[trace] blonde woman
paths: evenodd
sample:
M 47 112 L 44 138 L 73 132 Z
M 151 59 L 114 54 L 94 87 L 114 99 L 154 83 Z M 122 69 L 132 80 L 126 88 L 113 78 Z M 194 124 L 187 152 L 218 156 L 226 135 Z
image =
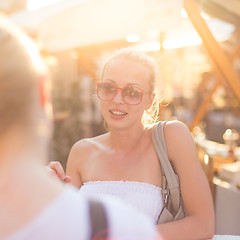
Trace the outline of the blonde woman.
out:
M 157 223 L 163 207 L 162 190 L 162 176 L 160 163 L 154 148 L 152 140 L 152 127 L 157 121 L 159 100 L 160 96 L 155 90 L 157 78 L 155 63 L 152 58 L 145 54 L 129 49 L 122 49 L 113 54 L 106 62 L 97 86 L 97 95 L 101 102 L 101 112 L 108 130 L 108 133 L 92 138 L 79 140 L 71 149 L 67 165 L 67 177 L 58 162 L 51 162 L 49 165 L 61 179 L 65 178 L 78 188 L 81 194 L 91 194 L 100 196 L 104 194 L 117 196 L 124 199 L 149 216 Z M 212 238 L 214 231 L 214 213 L 212 199 L 208 183 L 200 165 L 193 140 L 187 127 L 179 121 L 168 121 L 164 128 L 164 134 L 167 147 L 167 153 L 170 161 L 179 177 L 182 196 L 188 217 L 171 223 L 161 224 L 157 226 L 164 238 L 168 240 L 189 239 L 203 239 Z

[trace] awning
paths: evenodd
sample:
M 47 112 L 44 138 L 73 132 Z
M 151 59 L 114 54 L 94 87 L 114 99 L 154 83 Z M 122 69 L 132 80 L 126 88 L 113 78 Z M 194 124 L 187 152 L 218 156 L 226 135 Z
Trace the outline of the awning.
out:
M 38 39 L 42 44 L 46 48 L 52 52 L 72 48 L 112 41 L 121 39 L 125 39 L 127 34 L 142 34 L 148 31 L 156 30 L 159 31 L 165 31 L 177 26 L 181 17 L 181 9 L 183 5 L 182 0 L 130 0 L 88 0 L 84 1 L 78 0 L 66 0 L 32 12 L 26 11 L 10 16 L 10 19 L 31 33 L 36 34 Z

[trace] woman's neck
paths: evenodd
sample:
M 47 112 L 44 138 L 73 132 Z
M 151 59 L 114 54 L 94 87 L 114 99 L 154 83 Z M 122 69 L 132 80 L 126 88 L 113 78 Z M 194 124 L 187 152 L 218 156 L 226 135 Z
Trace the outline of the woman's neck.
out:
M 149 130 L 142 127 L 138 127 L 130 130 L 122 131 L 114 131 L 110 132 L 109 136 L 110 144 L 115 151 L 116 152 L 123 153 L 127 154 L 141 148 L 141 146 L 145 145 L 147 138 L 148 140 L 149 134 Z

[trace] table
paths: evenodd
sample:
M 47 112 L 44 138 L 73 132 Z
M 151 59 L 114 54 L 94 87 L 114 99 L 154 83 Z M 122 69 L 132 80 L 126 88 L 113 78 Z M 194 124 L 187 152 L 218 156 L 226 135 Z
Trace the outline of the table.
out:
M 229 183 L 215 177 L 214 179 L 215 193 L 215 198 L 214 203 L 215 207 L 216 225 L 215 233 L 218 234 L 224 234 L 239 235 L 240 237 L 240 190 L 239 190 L 235 187 L 231 186 Z
M 216 235 L 211 239 L 214 240 L 240 240 L 240 236 L 226 235 Z
M 216 224 L 215 234 L 219 234 L 213 240 L 224 239 L 232 239 L 234 238 L 223 238 L 225 234 L 234 235 L 238 235 L 233 239 L 240 239 L 240 189 L 239 189 L 229 181 L 223 181 L 223 179 L 220 179 L 219 169 L 221 169 L 222 164 L 228 164 L 240 159 L 240 147 L 237 147 L 233 155 L 229 155 L 228 146 L 224 144 L 221 144 L 207 140 L 203 138 L 195 138 L 195 140 L 200 160 L 202 164 L 203 169 L 208 179 L 212 193 L 213 197 L 215 210 Z
M 198 135 L 200 136 L 195 136 L 194 139 L 197 148 L 198 156 L 208 180 L 212 194 L 213 198 L 215 196 L 214 189 L 214 185 L 213 180 L 214 176 L 218 174 L 219 168 L 224 164 L 232 163 L 235 161 L 240 159 L 240 147 L 235 148 L 235 153 L 231 154 L 227 145 L 215 142 L 205 139 L 205 135 Z

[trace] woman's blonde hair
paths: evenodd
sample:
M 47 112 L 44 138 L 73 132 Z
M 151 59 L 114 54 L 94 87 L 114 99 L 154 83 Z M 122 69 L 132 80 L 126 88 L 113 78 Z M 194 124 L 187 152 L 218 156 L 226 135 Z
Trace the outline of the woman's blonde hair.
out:
M 157 65 L 155 60 L 150 56 L 143 52 L 138 51 L 133 49 L 134 48 L 124 48 L 114 52 L 109 58 L 107 58 L 102 68 L 98 73 L 98 78 L 101 82 L 106 66 L 114 59 L 119 58 L 124 58 L 141 64 L 147 68 L 149 72 L 149 75 L 150 93 L 154 93 L 155 95 L 153 102 L 151 106 L 148 110 L 145 110 L 141 120 L 144 127 L 145 128 L 150 128 L 156 123 L 159 121 L 159 116 L 160 106 L 162 102 L 163 98 L 161 92 L 161 85 L 160 78 Z M 104 125 L 107 130 L 107 126 L 106 122 L 104 122 Z
M 48 70 L 41 57 L 37 48 L 31 39 L 19 29 L 11 24 L 5 18 L 0 18 L 0 95 L 0 133 L 8 127 L 18 122 L 25 122 L 30 117 L 30 107 L 37 95 L 36 91 L 37 91 L 41 76 L 47 76 Z

